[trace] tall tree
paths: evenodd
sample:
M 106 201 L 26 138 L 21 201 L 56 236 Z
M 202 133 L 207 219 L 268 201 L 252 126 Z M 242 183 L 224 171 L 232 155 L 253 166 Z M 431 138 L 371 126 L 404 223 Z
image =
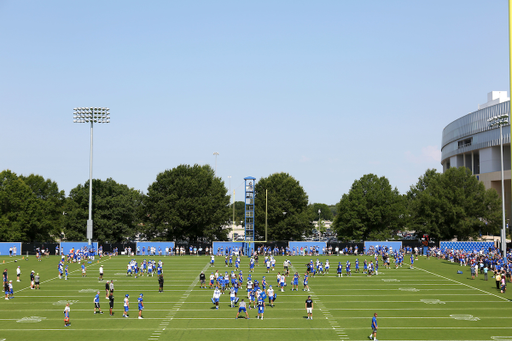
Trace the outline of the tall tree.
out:
M 0 173 L 0 240 L 5 241 L 20 241 L 27 242 L 34 241 L 38 234 L 36 220 L 38 208 L 36 198 L 27 184 L 13 172 L 9 170 L 5 170 Z
M 234 203 L 235 207 L 235 216 L 234 221 L 236 225 L 241 224 L 243 225 L 244 218 L 245 212 L 245 203 L 242 201 L 237 201 Z M 232 221 L 233 219 L 233 204 L 231 204 L 230 207 L 230 219 L 228 220 Z
M 20 176 L 9 170 L 6 170 L 0 173 L 0 240 L 29 242 L 36 241 L 53 241 L 55 236 L 60 234 L 62 211 L 62 207 L 64 200 L 64 192 L 58 190 L 57 184 L 48 179 L 47 181 L 41 176 L 32 174 L 28 177 Z
M 266 178 L 262 178 L 256 183 L 255 190 L 255 232 L 260 238 L 264 237 L 265 221 L 266 191 L 268 192 L 268 225 L 267 238 L 270 240 L 301 240 L 304 235 L 310 235 L 312 231 L 313 226 L 311 222 L 314 218 L 310 209 L 308 209 L 308 196 L 298 181 L 286 173 L 275 173 Z
M 327 220 L 332 221 L 334 217 L 333 213 L 329 206 L 326 204 L 319 203 L 315 203 L 311 205 L 310 206 L 310 210 L 311 209 L 314 220 L 319 220 L 319 217 L 322 220 Z M 319 211 L 320 209 L 320 214 L 318 213 Z
M 334 220 L 332 227 L 337 233 L 339 239 L 350 240 L 383 240 L 391 238 L 393 231 L 399 229 L 404 222 L 403 217 L 405 209 L 404 200 L 396 188 L 392 188 L 387 178 L 383 177 L 379 177 L 373 174 L 367 174 L 354 182 L 348 194 L 344 194 L 337 206 L 338 213 Z
M 97 179 L 93 179 L 92 220 L 93 218 L 93 239 L 103 242 L 119 242 L 134 238 L 137 232 L 140 221 L 139 216 L 139 212 L 143 196 L 141 192 L 122 184 L 119 184 L 110 178 L 104 181 Z M 88 218 L 89 204 L 89 180 L 83 185 L 79 185 L 71 190 L 65 206 L 64 231 L 67 240 L 86 240 L 86 226 Z
M 42 241 L 48 240 L 51 235 L 51 239 L 60 238 L 62 230 L 62 221 L 65 198 L 65 194 L 63 190 L 59 190 L 57 183 L 38 175 L 32 174 L 26 177 L 24 176 L 19 176 L 31 190 L 35 197 L 38 207 L 36 220 L 33 224 L 37 225 L 35 231 L 38 231 L 39 236 L 33 236 L 34 239 Z
M 211 167 L 207 165 L 201 166 L 197 164 L 193 166 L 181 165 L 171 170 L 167 170 L 157 175 L 156 181 L 148 187 L 148 192 L 144 202 L 144 220 L 146 224 L 144 232 L 146 238 L 169 240 L 187 238 L 191 240 L 202 238 L 226 240 L 228 230 L 222 229 L 230 219 L 232 212 L 229 208 L 229 197 L 224 183 L 220 178 L 216 177 Z
M 418 233 L 425 233 L 437 238 L 446 240 L 456 237 L 460 240 L 466 240 L 471 237 L 476 238 L 481 231 L 497 233 L 501 223 L 501 200 L 494 189 L 486 190 L 482 182 L 472 175 L 467 167 L 449 168 L 446 172 L 440 174 L 433 170 L 427 170 L 424 176 L 420 177 L 418 183 L 410 189 L 407 195 L 410 215 L 411 225 Z

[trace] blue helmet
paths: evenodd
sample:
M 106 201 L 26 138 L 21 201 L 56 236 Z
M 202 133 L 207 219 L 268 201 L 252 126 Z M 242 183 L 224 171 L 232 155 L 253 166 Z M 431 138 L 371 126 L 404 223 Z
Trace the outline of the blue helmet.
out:
M 129 296 L 129 294 L 127 294 L 124 296 L 128 298 Z
M 143 294 L 141 292 L 140 297 L 143 297 Z

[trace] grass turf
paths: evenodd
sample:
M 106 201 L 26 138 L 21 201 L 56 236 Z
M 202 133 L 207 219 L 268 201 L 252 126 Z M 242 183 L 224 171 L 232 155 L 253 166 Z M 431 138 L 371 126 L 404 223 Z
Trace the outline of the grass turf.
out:
M 229 307 L 229 294 L 222 295 L 219 311 L 211 304 L 212 290 L 199 288 L 198 275 L 203 269 L 207 275 L 217 269 L 222 273 L 233 269 L 225 267 L 221 257 L 217 257 L 217 266 L 208 267 L 208 257 L 150 257 L 164 262 L 164 293 L 158 293 L 158 277 L 126 277 L 126 266 L 130 257 L 122 256 L 101 259 L 105 274 L 103 283 L 98 280 L 99 259 L 87 265 L 87 277 L 82 278 L 78 264 L 69 264 L 70 275 L 68 281 L 57 279 L 58 256 L 51 256 L 39 262 L 32 256 L 27 259 L 0 257 L 13 282 L 15 294 L 12 300 L 0 300 L 0 340 L 17 340 L 35 337 L 41 340 L 154 340 L 171 339 L 175 340 L 226 339 L 261 340 L 269 338 L 283 340 L 368 340 L 372 313 L 378 312 L 379 331 L 377 337 L 381 340 L 512 340 L 512 327 L 508 322 L 512 317 L 512 292 L 499 293 L 491 276 L 486 283 L 481 275 L 471 281 L 469 268 L 440 260 L 421 257 L 412 270 L 407 264 L 398 269 L 380 269 L 379 275 L 371 277 L 353 271 L 355 257 L 319 257 L 322 262 L 329 258 L 331 262 L 330 274 L 310 279 L 309 283 L 315 306 L 313 320 L 307 320 L 304 304 L 308 294 L 302 291 L 291 291 L 291 278 L 287 279 L 286 293 L 278 292 L 275 308 L 266 307 L 264 320 L 256 320 L 256 310 L 249 310 L 250 320 L 241 319 L 235 320 L 237 309 Z M 261 281 L 262 275 L 277 289 L 275 276 L 282 268 L 283 257 L 277 257 L 276 270 L 267 275 L 261 261 L 252 277 Z M 108 315 L 108 302 L 104 295 L 105 281 L 113 279 L 115 284 L 115 316 Z M 292 273 L 298 271 L 301 277 L 299 288 L 302 289 L 302 277 L 305 271 L 305 264 L 311 257 L 288 257 L 293 264 Z M 336 267 L 339 260 L 344 265 L 348 258 L 352 263 L 352 277 L 336 278 Z M 31 269 L 41 274 L 41 290 L 29 289 L 29 277 Z M 68 300 L 71 304 L 71 327 L 65 329 L 63 321 L 63 309 Z M 137 296 L 144 294 L 144 320 L 137 320 Z M 100 290 L 101 307 L 105 314 L 93 314 L 95 290 Z M 122 318 L 124 294 L 130 294 L 130 318 Z M 244 256 L 241 267 L 247 280 L 248 260 Z M 21 282 L 16 282 L 16 268 L 19 264 L 22 270 Z M 363 260 L 372 257 L 359 257 L 362 269 Z M 145 257 L 136 257 L 139 262 Z M 241 289 L 239 297 L 246 291 Z M 462 269 L 463 275 L 456 274 Z

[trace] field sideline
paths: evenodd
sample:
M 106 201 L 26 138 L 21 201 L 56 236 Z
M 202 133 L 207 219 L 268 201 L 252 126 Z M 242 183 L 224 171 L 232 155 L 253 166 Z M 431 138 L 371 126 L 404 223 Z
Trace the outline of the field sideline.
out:
M 314 320 L 307 320 L 304 305 L 308 293 L 291 291 L 290 277 L 285 293 L 278 291 L 275 308 L 266 307 L 264 320 L 256 320 L 256 310 L 249 310 L 250 320 L 234 319 L 238 309 L 229 307 L 229 294 L 222 295 L 220 309 L 216 310 L 210 300 L 213 290 L 199 289 L 198 276 L 202 270 L 208 275 L 217 269 L 222 273 L 234 269 L 225 267 L 222 257 L 216 257 L 216 267 L 209 267 L 207 256 L 151 257 L 164 262 L 164 292 L 159 294 L 157 277 L 126 277 L 126 266 L 130 258 L 126 256 L 98 259 L 87 265 L 87 277 L 82 278 L 78 264 L 69 264 L 70 280 L 58 279 L 58 257 L 50 256 L 37 263 L 35 256 L 10 258 L 3 256 L 0 261 L 13 281 L 15 298 L 0 302 L 0 341 L 21 340 L 29 338 L 58 341 L 63 340 L 175 340 L 263 340 L 267 339 L 288 340 L 368 340 L 372 314 L 377 311 L 379 327 L 377 338 L 381 340 L 512 340 L 512 291 L 501 294 L 495 287 L 494 279 L 485 282 L 482 274 L 472 281 L 469 269 L 445 261 L 420 257 L 412 270 L 407 263 L 400 269 L 380 269 L 378 276 L 368 277 L 360 273 L 354 273 L 354 256 L 318 256 L 321 262 L 328 258 L 331 263 L 331 274 L 309 279 L 310 293 L 314 301 Z M 276 289 L 276 272 L 282 270 L 283 257 L 276 257 L 276 271 L 266 274 L 261 260 L 252 277 L 260 281 L 263 275 Z M 108 301 L 105 297 L 105 281 L 114 279 L 115 297 L 114 317 L 108 315 Z M 306 263 L 312 257 L 290 256 L 293 272 L 299 271 L 301 288 Z M 336 278 L 336 266 L 340 260 L 344 265 L 347 260 L 352 261 L 352 277 Z M 30 290 L 29 277 L 31 269 L 41 275 L 41 290 Z M 65 329 L 63 321 L 63 310 L 67 301 L 71 304 L 71 327 Z M 96 290 L 100 291 L 102 315 L 93 315 L 93 299 Z M 137 296 L 144 294 L 144 320 L 137 320 Z M 130 294 L 130 318 L 122 318 L 123 299 L 125 294 Z M 246 280 L 248 273 L 248 259 L 243 256 L 241 268 Z M 98 281 L 99 264 L 104 266 L 105 278 L 103 282 Z M 16 266 L 22 269 L 21 282 L 16 282 Z M 364 259 L 369 257 L 359 257 L 361 268 Z M 138 263 L 145 257 L 137 256 Z M 461 268 L 464 274 L 456 274 Z

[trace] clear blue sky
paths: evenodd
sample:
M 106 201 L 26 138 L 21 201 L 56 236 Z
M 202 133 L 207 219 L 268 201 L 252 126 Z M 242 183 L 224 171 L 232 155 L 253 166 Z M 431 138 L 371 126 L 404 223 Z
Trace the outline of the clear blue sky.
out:
M 71 188 L 88 181 L 89 158 L 89 127 L 72 123 L 73 107 L 110 107 L 112 119 L 110 125 L 94 125 L 94 178 L 111 179 L 145 192 L 158 173 L 181 164 L 215 164 L 214 152 L 218 152 L 217 173 L 236 192 L 240 201 L 244 176 L 265 177 L 276 172 L 287 172 L 300 181 L 312 202 L 336 204 L 356 179 L 370 173 L 385 177 L 404 194 L 428 168 L 440 169 L 441 130 L 452 121 L 478 108 L 491 90 L 508 90 L 508 26 L 507 1 L 436 0 L 424 1 L 102 1 L 0 1 L 0 104 L 1 126 L 0 170 L 9 169 L 19 174 L 39 174 L 54 181 L 68 194 Z

